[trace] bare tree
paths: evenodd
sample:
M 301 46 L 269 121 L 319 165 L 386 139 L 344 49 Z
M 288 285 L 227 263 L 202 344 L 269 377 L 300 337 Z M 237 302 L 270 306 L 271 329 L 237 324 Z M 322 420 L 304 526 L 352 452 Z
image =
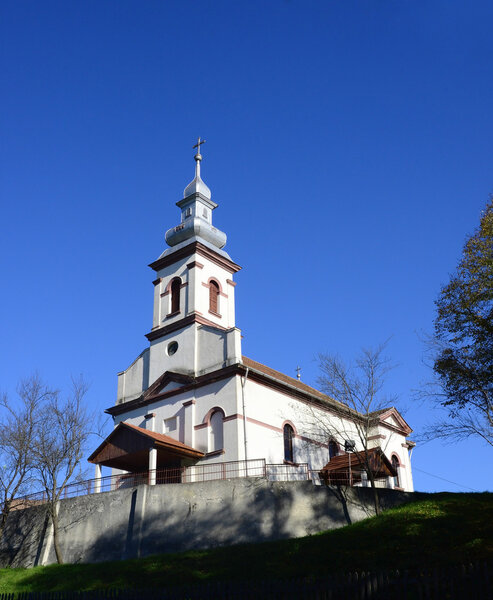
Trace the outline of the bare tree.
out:
M 21 381 L 18 387 L 19 400 L 13 404 L 5 393 L 0 398 L 0 496 L 1 507 L 0 530 L 0 538 L 2 537 L 6 522 L 15 498 L 28 491 L 33 482 L 33 445 L 41 425 L 41 413 L 43 404 L 47 402 L 53 393 L 47 386 L 43 384 L 38 375 L 34 375 Z
M 63 555 L 60 547 L 59 532 L 58 504 L 67 485 L 74 477 L 76 471 L 80 465 L 86 449 L 87 442 L 92 433 L 92 429 L 95 421 L 94 415 L 87 410 L 83 400 L 88 388 L 87 384 L 81 379 L 72 381 L 72 392 L 63 400 L 59 392 L 53 393 L 43 407 L 42 412 L 42 427 L 38 428 L 36 438 L 33 445 L 33 460 L 38 479 L 41 483 L 48 500 L 48 512 L 53 528 L 54 547 L 57 560 L 60 565 L 63 561 Z
M 332 439 L 343 445 L 356 436 L 358 446 L 363 449 L 355 453 L 362 469 L 366 475 L 373 491 L 374 506 L 376 514 L 380 514 L 380 502 L 374 474 L 374 459 L 371 450 L 371 438 L 379 421 L 377 416 L 394 402 L 382 398 L 381 393 L 386 374 L 392 367 L 390 360 L 383 355 L 386 343 L 374 349 L 363 349 L 351 364 L 347 364 L 335 355 L 319 354 L 318 359 L 321 373 L 318 379 L 319 388 L 336 402 L 331 407 L 331 416 L 321 417 L 320 412 L 311 411 L 316 420 L 311 425 L 322 432 L 326 439 Z

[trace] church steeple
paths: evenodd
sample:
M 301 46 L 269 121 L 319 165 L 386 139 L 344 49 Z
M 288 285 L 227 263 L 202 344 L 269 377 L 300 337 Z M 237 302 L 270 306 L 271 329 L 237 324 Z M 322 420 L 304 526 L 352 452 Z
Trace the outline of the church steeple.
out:
M 203 239 L 220 249 L 226 245 L 227 235 L 216 228 L 212 224 L 212 212 L 218 205 L 211 200 L 211 191 L 201 178 L 200 171 L 200 165 L 202 158 L 199 147 L 206 142 L 199 137 L 196 145 L 197 151 L 195 157 L 195 176 L 185 189 L 183 199 L 175 203 L 181 210 L 181 224 L 167 231 L 165 235 L 165 239 L 169 246 L 174 246 L 186 240 Z

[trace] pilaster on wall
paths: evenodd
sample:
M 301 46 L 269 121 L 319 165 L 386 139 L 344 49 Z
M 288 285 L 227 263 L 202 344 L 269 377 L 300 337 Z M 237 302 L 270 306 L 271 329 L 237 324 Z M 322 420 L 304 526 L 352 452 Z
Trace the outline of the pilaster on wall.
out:
M 236 283 L 231 278 L 226 280 L 227 285 L 228 305 L 228 323 L 235 325 L 235 289 Z
M 189 446 L 195 448 L 195 431 L 194 427 L 195 421 L 195 408 L 196 402 L 194 398 L 193 399 L 183 403 L 184 411 L 184 443 Z
M 193 313 L 197 311 L 197 292 L 198 294 L 197 285 L 197 281 L 198 273 L 203 267 L 203 265 L 195 260 L 193 260 L 186 264 L 188 271 L 188 289 L 187 296 L 188 300 L 187 309 L 187 314 Z
M 154 291 L 153 328 L 155 328 L 159 326 L 161 322 L 161 301 L 160 297 L 161 291 L 161 283 L 163 279 L 159 278 L 154 281 Z

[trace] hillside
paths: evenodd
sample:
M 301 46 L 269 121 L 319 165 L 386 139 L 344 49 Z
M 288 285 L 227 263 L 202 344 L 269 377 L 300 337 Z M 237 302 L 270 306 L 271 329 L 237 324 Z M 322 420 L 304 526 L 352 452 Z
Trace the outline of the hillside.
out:
M 313 577 L 334 572 L 361 570 L 376 570 L 407 569 L 458 564 L 478 560 L 493 559 L 493 494 L 431 494 L 427 499 L 392 509 L 379 516 L 339 529 L 304 538 L 183 553 L 163 555 L 128 561 L 81 565 L 57 565 L 27 569 L 0 569 L 0 592 L 59 590 L 84 590 L 106 588 L 146 589 L 168 585 L 205 581 L 305 577 Z

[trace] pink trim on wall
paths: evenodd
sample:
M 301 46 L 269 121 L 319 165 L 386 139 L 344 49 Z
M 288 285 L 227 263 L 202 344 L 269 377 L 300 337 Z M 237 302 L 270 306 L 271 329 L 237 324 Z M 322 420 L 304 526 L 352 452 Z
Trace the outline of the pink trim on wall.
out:
M 202 429 L 208 427 L 208 422 L 200 424 L 199 425 L 195 425 L 194 428 L 196 430 Z
M 169 295 L 169 291 L 167 290 L 159 295 L 161 296 L 159 297 L 163 297 Z
M 269 424 L 247 416 L 246 421 L 249 423 L 251 423 L 281 434 L 283 433 L 283 428 L 285 424 L 289 424 L 292 426 L 295 433 L 295 438 L 299 439 L 303 441 L 311 443 L 319 447 L 324 448 L 328 448 L 328 444 L 314 440 L 314 439 L 304 436 L 298 434 L 295 427 L 291 421 L 285 421 L 282 427 L 277 427 Z M 239 414 L 235 414 L 225 417 L 223 421 L 227 421 L 237 419 L 243 420 L 243 415 Z
M 182 406 L 187 407 L 191 405 L 195 405 L 197 400 L 193 399 L 182 403 Z
M 222 315 L 219 313 L 209 310 L 208 309 L 208 313 L 213 315 L 219 318 L 222 318 Z
M 282 425 L 280 430 L 284 432 L 284 428 L 286 425 L 290 425 L 292 428 L 295 435 L 295 437 L 299 437 L 295 425 L 289 420 L 285 420 Z
M 276 427 L 268 424 L 249 417 L 247 417 L 246 419 L 248 423 L 249 422 L 277 432 L 282 434 L 283 432 L 282 428 Z
M 372 440 L 385 439 L 386 439 L 387 436 L 382 434 L 375 434 L 377 435 L 369 436 L 367 437 L 368 441 Z
M 223 418 L 223 422 L 225 422 L 243 418 L 242 415 L 238 414 L 233 414 Z
M 393 457 L 395 456 L 398 462 L 398 466 L 401 467 L 402 465 L 400 458 L 398 454 L 394 452 L 392 452 L 390 456 L 390 460 L 392 460 L 392 456 Z
M 149 413 L 144 416 L 144 418 L 147 420 L 153 418 L 156 416 L 156 413 Z
M 230 285 L 234 287 L 237 285 L 237 282 L 232 281 L 234 280 L 228 279 L 225 281 Z
M 203 264 L 198 262 L 199 261 L 192 261 L 186 265 L 188 269 L 191 269 L 195 267 L 201 269 L 205 266 Z
M 165 290 L 166 293 L 170 293 L 171 289 L 171 286 L 174 281 L 179 280 L 181 286 L 183 283 L 181 278 L 177 276 L 175 276 L 170 279 L 167 284 Z
M 210 277 L 207 282 L 208 283 L 201 282 L 204 287 L 210 288 L 210 284 L 212 280 L 213 281 L 218 285 L 219 289 L 219 294 L 223 297 L 228 298 L 228 295 L 224 293 L 220 282 L 218 278 L 214 277 Z
M 210 419 L 213 413 L 217 412 L 221 412 L 223 416 L 223 421 L 225 417 L 225 413 L 224 411 L 221 407 L 215 406 L 208 411 L 203 420 L 203 424 L 209 425 L 210 423 Z
M 158 285 L 162 280 L 162 278 L 158 278 L 156 279 L 152 282 L 154 286 Z

